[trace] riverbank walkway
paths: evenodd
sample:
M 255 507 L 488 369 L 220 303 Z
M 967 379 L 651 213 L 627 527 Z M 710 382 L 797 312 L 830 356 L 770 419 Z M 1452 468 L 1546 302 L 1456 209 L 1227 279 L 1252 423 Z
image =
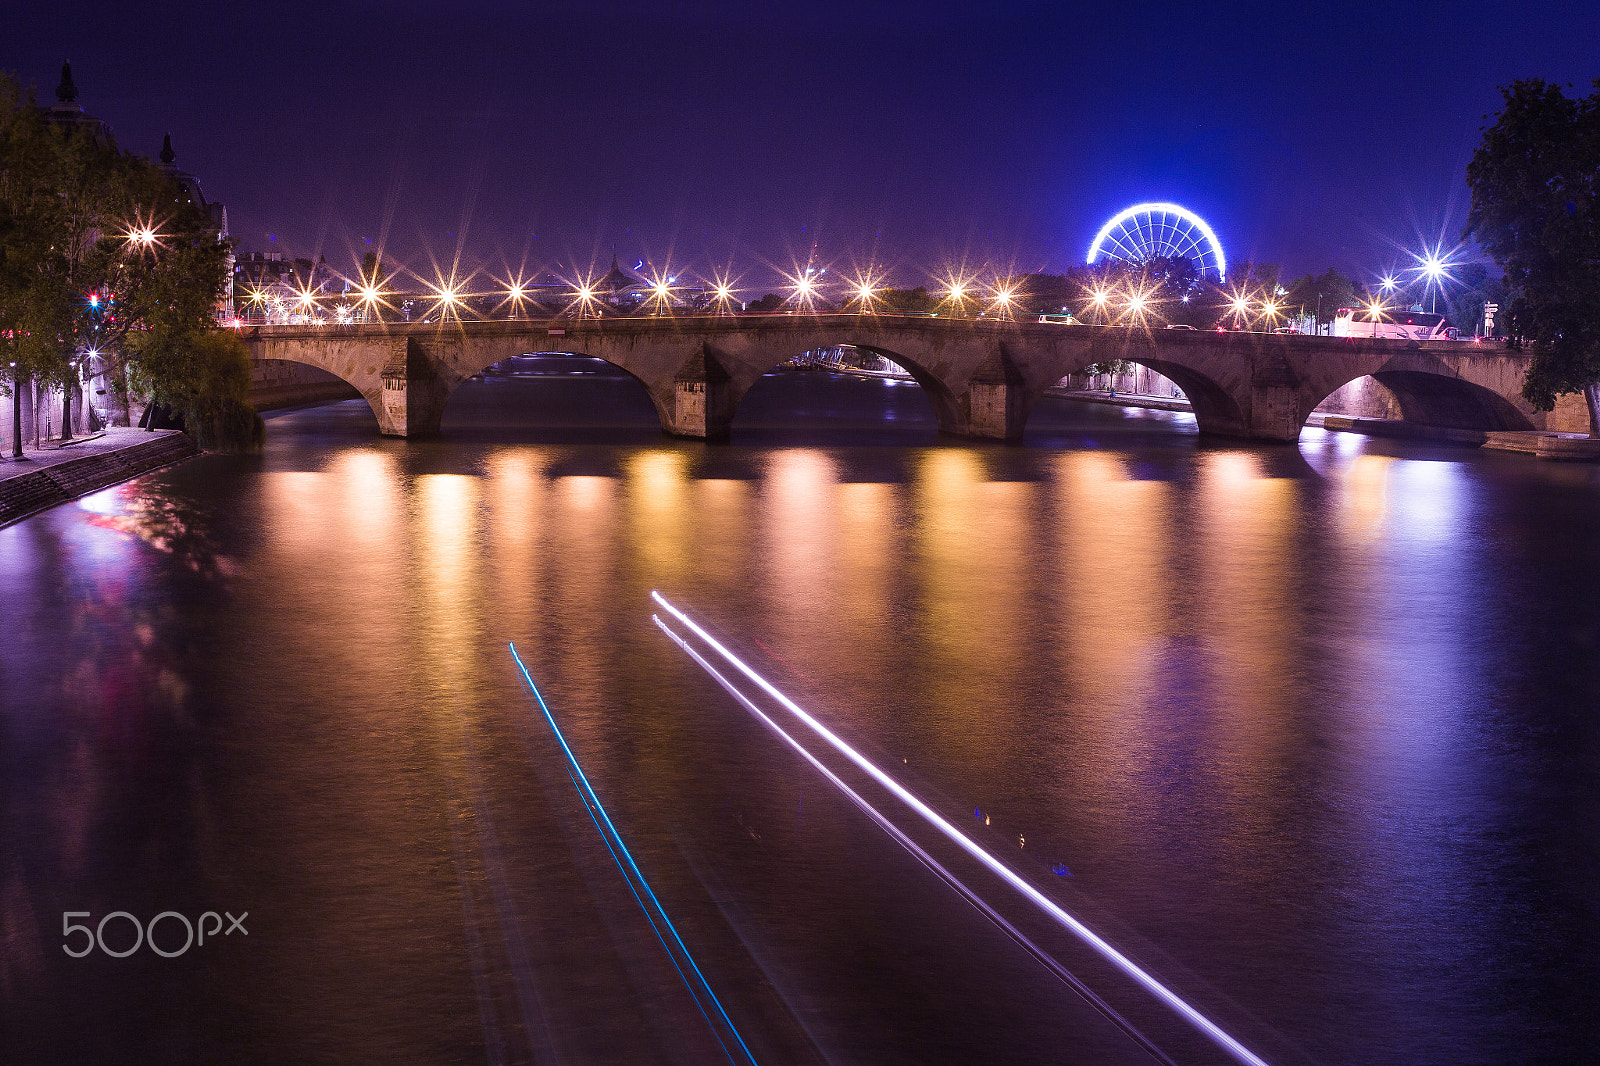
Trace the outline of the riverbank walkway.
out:
M 24 459 L 12 459 L 7 441 L 6 456 L 0 458 L 0 527 L 148 472 L 177 463 L 201 451 L 184 432 L 173 430 L 148 430 L 117 427 L 66 442 L 51 441 L 38 448 L 24 446 Z

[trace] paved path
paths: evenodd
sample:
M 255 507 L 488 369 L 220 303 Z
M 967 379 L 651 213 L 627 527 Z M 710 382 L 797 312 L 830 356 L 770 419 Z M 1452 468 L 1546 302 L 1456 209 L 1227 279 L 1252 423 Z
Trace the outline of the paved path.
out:
M 0 458 L 0 481 L 91 455 L 115 451 L 181 432 L 176 430 L 147 431 L 142 429 L 114 427 L 86 437 L 77 438 L 66 447 L 61 447 L 58 441 L 47 442 L 38 449 L 24 441 L 24 459 L 20 461 L 11 458 L 12 446 L 9 440 L 0 443 L 4 454 Z

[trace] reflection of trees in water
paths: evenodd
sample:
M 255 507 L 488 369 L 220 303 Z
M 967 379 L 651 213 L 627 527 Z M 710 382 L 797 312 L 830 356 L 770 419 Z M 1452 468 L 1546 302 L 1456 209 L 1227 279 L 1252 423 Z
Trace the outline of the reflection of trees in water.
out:
M 175 495 L 168 486 L 157 492 L 149 491 L 135 483 L 128 483 L 111 489 L 118 499 L 118 511 L 113 513 L 96 513 L 89 518 L 90 524 L 136 537 L 152 548 L 172 556 L 193 571 L 207 577 L 228 577 L 237 572 L 237 565 L 233 559 L 218 552 L 204 525 L 195 522 L 199 508 L 197 502 Z

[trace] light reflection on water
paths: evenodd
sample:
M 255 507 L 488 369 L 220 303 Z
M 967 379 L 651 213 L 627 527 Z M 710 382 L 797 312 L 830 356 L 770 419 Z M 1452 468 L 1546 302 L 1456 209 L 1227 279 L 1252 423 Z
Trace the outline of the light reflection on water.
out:
M 137 1054 L 172 1039 L 282 1062 L 309 1048 L 403 1061 L 482 1061 L 486 1041 L 552 1049 L 569 1061 L 691 1061 L 693 1019 L 656 987 L 658 966 L 534 745 L 503 644 L 516 639 L 595 784 L 770 1061 L 1134 1061 L 1132 1047 L 806 775 L 648 626 L 648 590 L 664 588 L 955 814 L 981 809 L 1016 862 L 1070 866 L 1057 890 L 1163 976 L 1204 1001 L 1273 1062 L 1486 1061 L 1564 1057 L 1597 1035 L 1578 1007 L 1596 990 L 1594 782 L 1597 608 L 1592 599 L 1600 493 L 1586 471 L 1311 432 L 1301 450 L 1198 445 L 1179 423 L 1043 404 L 1037 447 L 941 445 L 903 416 L 898 440 L 835 446 L 790 430 L 718 448 L 654 438 L 623 446 L 574 441 L 383 443 L 344 405 L 277 417 L 264 461 L 210 457 L 0 531 L 0 592 L 18 636 L 1 648 L 5 870 L 0 875 L 0 1014 L 36 1018 L 17 1045 L 41 1061 Z M 56 945 L 61 910 L 195 910 L 235 901 L 263 917 L 251 942 L 163 969 L 150 956 L 67 967 Z M 875 401 L 850 385 L 828 417 L 870 433 Z M 173 1021 L 179 998 L 229 1022 Z M 585 383 L 602 405 L 617 382 Z

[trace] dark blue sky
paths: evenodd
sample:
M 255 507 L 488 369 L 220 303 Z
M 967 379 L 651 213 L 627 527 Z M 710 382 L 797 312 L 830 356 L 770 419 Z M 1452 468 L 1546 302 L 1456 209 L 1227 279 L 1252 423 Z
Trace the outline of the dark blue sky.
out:
M 824 258 L 844 268 L 875 253 L 911 285 L 950 263 L 1057 272 L 1079 262 L 1099 225 L 1120 208 L 1145 199 L 1175 199 L 1209 219 L 1232 259 L 1266 259 L 1295 273 L 1335 266 L 1367 278 L 1405 260 L 1401 247 L 1460 230 L 1468 198 L 1462 174 L 1502 84 L 1526 75 L 1575 84 L 1582 93 L 1600 72 L 1600 2 L 1532 3 L 1068 5 L 766 5 L 634 5 L 433 4 L 65 5 L 7 12 L 0 62 L 52 99 L 61 59 L 71 58 L 85 108 L 112 123 L 121 145 L 153 155 L 170 129 L 181 163 L 229 208 L 231 225 L 245 250 L 319 251 L 344 262 L 386 233 L 390 254 L 416 266 L 453 257 L 546 269 L 620 257 L 701 269 L 732 260 L 748 284 L 761 286 L 819 239 Z

